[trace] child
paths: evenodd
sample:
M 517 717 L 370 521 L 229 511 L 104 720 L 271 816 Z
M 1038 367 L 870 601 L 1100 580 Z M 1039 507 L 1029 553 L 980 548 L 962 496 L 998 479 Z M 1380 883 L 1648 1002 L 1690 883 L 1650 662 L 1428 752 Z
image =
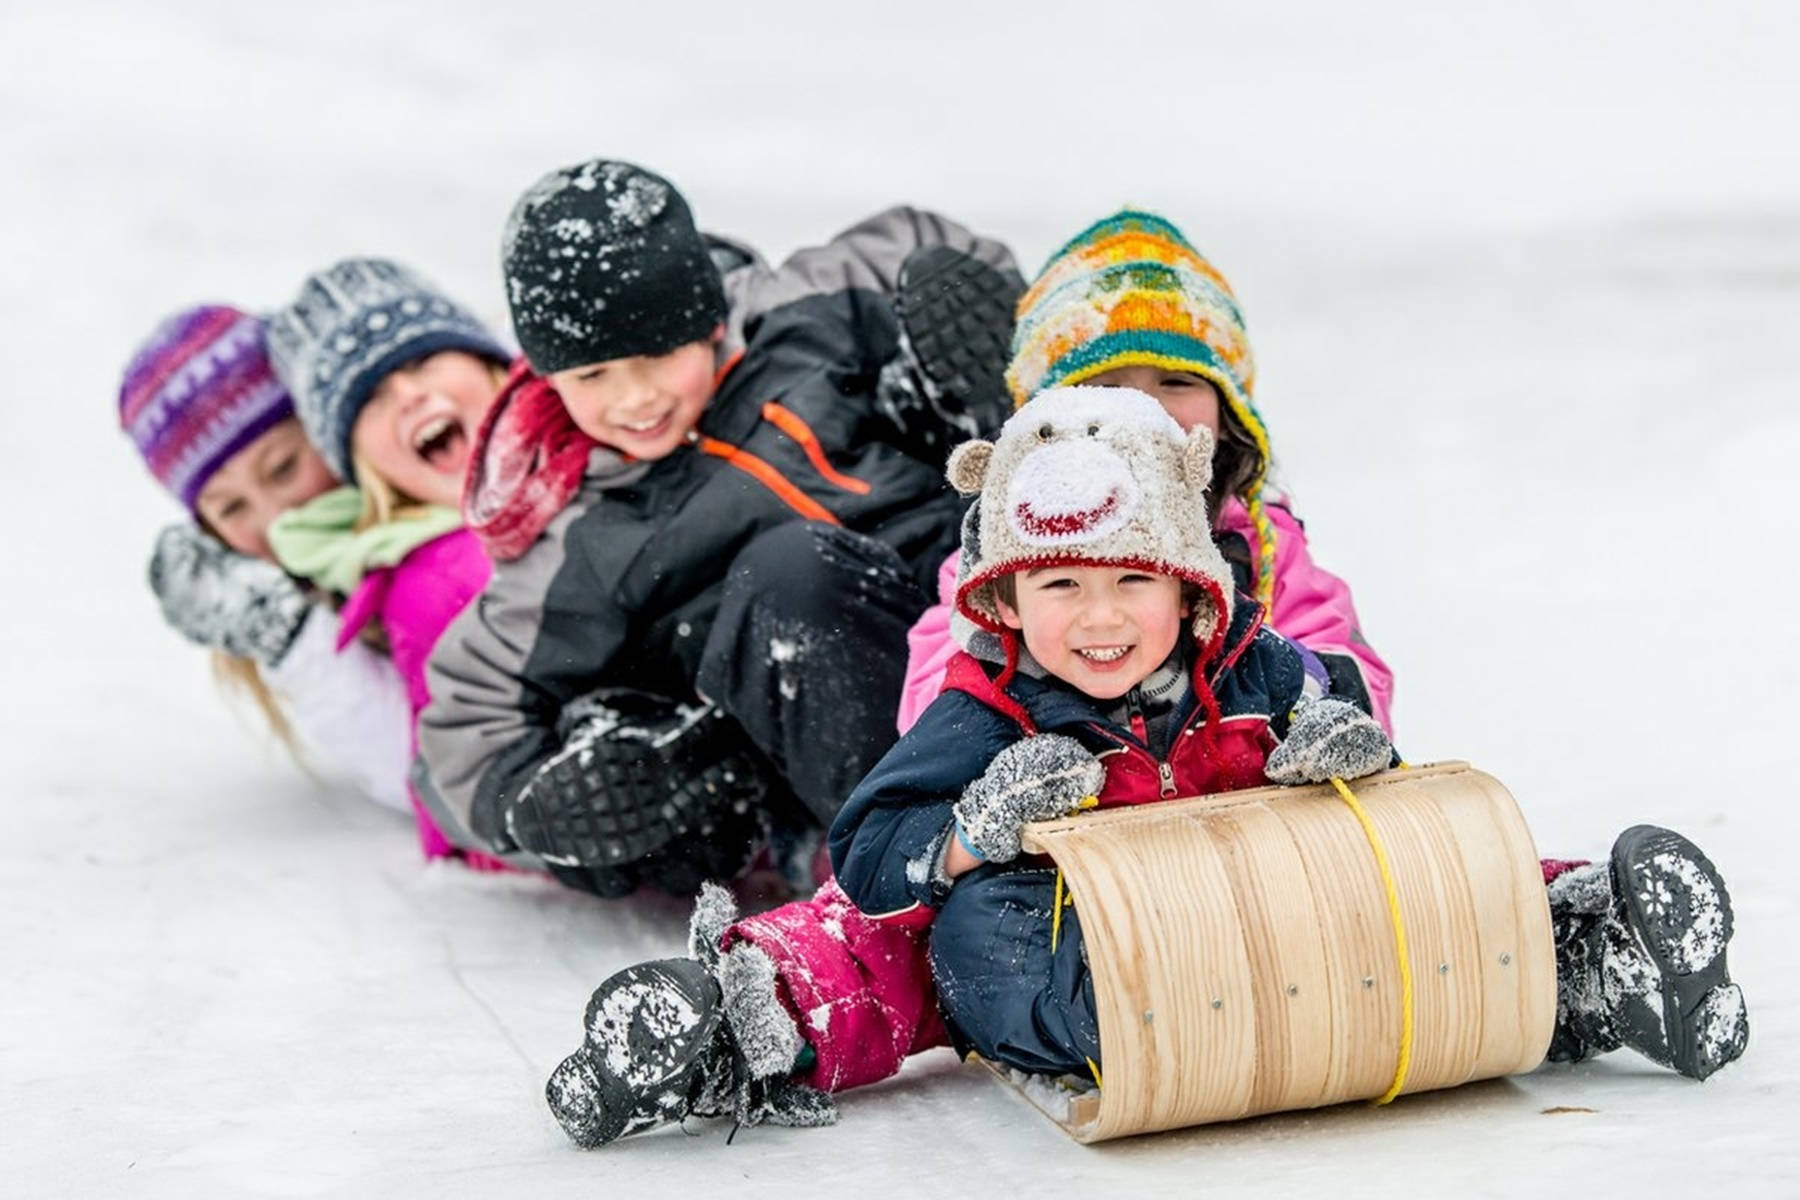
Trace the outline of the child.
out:
M 1303 527 L 1283 497 L 1266 487 L 1272 458 L 1265 424 L 1252 402 L 1255 379 L 1253 355 L 1235 298 L 1226 280 L 1169 222 L 1151 213 L 1127 209 L 1093 223 L 1055 253 L 1020 302 L 1013 357 L 1006 377 L 1016 405 L 1049 386 L 1131 386 L 1154 396 L 1184 428 L 1205 427 L 1216 437 L 1216 478 L 1209 494 L 1208 515 L 1239 587 L 1262 603 L 1271 625 L 1301 647 L 1315 689 L 1350 699 L 1372 713 L 1390 731 L 1391 671 L 1362 635 L 1348 585 L 1312 562 Z M 907 728 L 937 695 L 954 646 L 949 599 L 957 567 L 953 557 L 939 574 L 939 601 L 913 628 L 899 727 Z
M 404 266 L 381 259 L 349 259 L 307 278 L 294 302 L 270 317 L 268 342 L 275 370 L 291 391 L 312 444 L 348 486 L 324 494 L 276 519 L 269 537 L 284 566 L 344 599 L 335 642 L 343 650 L 370 640 L 386 651 L 407 689 L 409 752 L 414 745 L 413 723 L 428 699 L 424 664 L 443 628 L 485 584 L 491 568 L 477 540 L 464 529 L 456 506 L 473 431 L 487 412 L 508 359 L 506 350 L 477 320 Z M 458 854 L 415 797 L 413 802 L 423 850 L 431 860 Z M 487 856 L 465 855 L 473 866 L 494 866 Z
M 1237 787 L 1357 777 L 1390 765 L 1392 749 L 1378 725 L 1352 703 L 1328 697 L 1302 702 L 1304 669 L 1297 650 L 1262 624 L 1259 605 L 1232 601 L 1230 571 L 1199 518 L 1212 438 L 1202 429 L 1186 435 L 1150 397 L 1113 389 L 1066 389 L 1041 393 L 1006 424 L 996 444 L 970 443 L 951 458 L 952 479 L 982 496 L 963 532 L 963 572 L 955 597 L 965 651 L 952 660 L 945 692 L 850 797 L 832 832 L 837 879 L 862 912 L 906 923 L 932 913 L 931 967 L 954 1042 L 1023 1071 L 1085 1075 L 1104 1069 L 1078 911 L 1067 911 L 1052 939 L 1053 870 L 1019 856 L 1022 825 L 1099 805 L 1138 803 Z M 550 1103 L 575 1141 L 593 1146 L 694 1113 L 814 1123 L 829 1114 L 824 1099 L 795 1082 L 810 1066 L 801 1020 L 739 954 L 723 955 L 698 913 L 695 944 L 707 961 L 673 960 L 626 969 L 601 986 L 590 1003 L 586 1044 L 551 1077 Z M 1736 1057 L 1745 1044 L 1741 997 L 1724 968 L 1731 913 L 1723 884 L 1703 855 L 1674 833 L 1641 827 L 1622 836 L 1583 941 L 1587 1005 L 1573 1019 L 1590 1052 L 1628 1044 L 1699 1078 Z
M 1262 423 L 1248 398 L 1253 375 L 1249 345 L 1232 296 L 1217 272 L 1166 222 L 1148 213 L 1125 211 L 1094 223 L 1053 256 L 1020 302 L 1013 358 L 1004 372 L 1019 401 L 1045 379 L 1097 386 L 1123 379 L 1154 396 L 1179 424 L 1219 432 L 1208 511 L 1239 590 L 1262 593 L 1301 644 L 1309 695 L 1330 689 L 1383 713 L 1391 684 L 1387 668 L 1359 634 L 1347 586 L 1311 563 L 1301 525 L 1274 499 L 1265 504 L 1260 482 L 1270 462 Z M 809 1015 L 806 1084 L 832 1093 L 891 1076 L 910 1054 L 945 1043 L 926 960 L 924 910 L 908 922 L 870 921 L 829 881 L 815 897 L 737 922 L 720 909 L 707 916 L 718 944 L 703 949 L 712 958 L 753 960 L 787 1007 Z M 903 729 L 935 698 L 956 643 L 950 637 L 949 602 L 958 557 L 952 554 L 939 578 L 945 603 L 925 614 L 911 631 L 910 680 L 899 714 Z M 1275 550 L 1252 554 L 1265 526 Z
M 276 516 L 338 485 L 327 463 L 307 442 L 289 395 L 268 367 L 263 320 L 228 306 L 202 304 L 165 318 L 134 353 L 123 374 L 119 400 L 121 424 L 153 474 L 190 513 L 190 519 L 165 529 L 158 538 L 148 575 L 167 623 L 190 640 L 213 650 L 218 675 L 249 690 L 284 743 L 350 778 L 364 795 L 398 812 L 410 809 L 404 785 L 410 724 L 403 684 L 383 657 L 360 644 L 341 655 L 333 651 L 333 617 L 321 597 L 308 594 L 276 564 L 266 534 Z
M 961 248 L 989 275 L 1009 269 L 1007 251 L 927 212 L 890 209 L 772 270 L 752 258 L 722 275 L 678 190 L 634 165 L 597 159 L 549 174 L 525 193 L 513 210 L 502 244 L 508 300 L 526 361 L 513 369 L 478 439 L 464 509 L 497 563 L 493 581 L 433 654 L 432 696 L 420 733 L 424 762 L 458 837 L 498 852 L 533 851 L 610 895 L 631 887 L 634 865 L 677 846 L 713 859 L 669 889 L 686 892 L 741 865 L 749 847 L 717 829 L 738 810 L 766 804 L 776 822 L 824 827 L 854 783 L 891 743 L 906 630 L 930 599 L 923 586 L 953 542 L 962 508 L 933 465 L 912 456 L 878 395 L 880 376 L 901 347 L 893 294 L 910 253 L 923 246 Z M 746 789 L 746 775 L 769 776 L 766 798 Z

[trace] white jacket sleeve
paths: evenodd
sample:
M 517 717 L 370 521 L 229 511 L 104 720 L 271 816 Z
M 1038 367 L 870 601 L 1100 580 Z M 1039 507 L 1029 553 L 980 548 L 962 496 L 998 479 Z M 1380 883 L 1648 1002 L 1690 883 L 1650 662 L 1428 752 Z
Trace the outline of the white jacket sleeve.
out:
M 405 684 L 389 660 L 363 642 L 352 642 L 340 652 L 335 649 L 336 616 L 323 605 L 314 605 L 294 642 L 276 667 L 263 669 L 263 678 L 281 704 L 308 759 L 333 776 L 343 777 L 381 806 L 411 815 L 413 805 L 406 787 L 412 754 L 412 718 Z

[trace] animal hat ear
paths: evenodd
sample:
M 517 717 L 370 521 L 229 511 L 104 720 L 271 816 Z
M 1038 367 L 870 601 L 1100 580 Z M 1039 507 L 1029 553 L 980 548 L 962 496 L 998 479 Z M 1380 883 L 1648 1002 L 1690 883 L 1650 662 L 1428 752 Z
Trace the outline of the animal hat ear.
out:
M 1211 481 L 1215 438 L 1205 426 L 1197 425 L 1188 432 L 1186 445 L 1183 451 L 1183 476 L 1190 486 L 1203 491 L 1208 489 Z
M 951 454 L 946 465 L 946 475 L 952 486 L 962 495 L 976 495 L 982 490 L 994 449 L 993 443 L 983 440 L 973 440 L 959 444 Z

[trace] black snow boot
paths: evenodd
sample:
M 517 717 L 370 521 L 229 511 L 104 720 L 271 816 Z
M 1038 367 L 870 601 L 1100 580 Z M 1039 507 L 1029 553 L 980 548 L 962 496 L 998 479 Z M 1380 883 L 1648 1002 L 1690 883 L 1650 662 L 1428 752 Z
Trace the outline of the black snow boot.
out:
M 828 1094 L 795 1082 L 791 1076 L 805 1046 L 791 1017 L 778 999 L 773 962 L 755 946 L 739 945 L 721 954 L 719 942 L 738 914 L 726 890 L 710 885 L 701 891 L 690 930 L 690 946 L 696 957 L 643 963 L 615 974 L 596 990 L 586 1008 L 584 1045 L 556 1068 L 546 1086 L 547 1103 L 570 1138 L 583 1148 L 596 1148 L 626 1135 L 682 1121 L 688 1116 L 733 1116 L 740 1125 L 818 1126 L 835 1120 L 835 1108 Z
M 1710 860 L 1688 840 L 1668 829 L 1641 824 L 1623 832 L 1611 853 L 1612 915 L 1605 927 L 1604 989 L 1616 1012 L 1616 1030 L 1623 1044 L 1693 1079 L 1704 1079 L 1742 1054 L 1748 1041 L 1748 1021 L 1741 990 L 1729 978 L 1725 952 L 1733 931 L 1733 913 L 1725 883 Z
M 1626 830 L 1615 843 L 1608 867 L 1590 866 L 1566 873 L 1550 885 L 1552 914 L 1558 941 L 1559 1018 L 1549 1057 L 1559 1061 L 1576 1061 L 1624 1046 L 1693 1079 L 1704 1079 L 1741 1055 L 1747 1043 L 1748 1022 L 1741 990 L 1729 978 L 1725 951 L 1734 928 L 1729 893 L 1716 868 L 1692 842 L 1667 829 L 1645 825 Z M 1596 895 L 1604 895 L 1604 906 L 1594 912 Z
M 688 704 L 625 689 L 609 689 L 568 705 L 561 719 L 564 747 L 541 767 L 506 810 L 506 827 L 515 844 L 542 857 L 564 881 L 584 886 L 577 877 L 604 881 L 586 889 L 618 895 L 641 880 L 674 894 L 693 894 L 705 879 L 732 877 L 744 868 L 767 833 L 767 771 L 735 723 L 708 704 Z
M 1016 271 L 994 267 L 958 249 L 935 244 L 914 250 L 902 264 L 895 306 L 900 326 L 900 354 L 883 370 L 877 398 L 906 436 L 913 455 L 937 465 L 954 446 L 968 439 L 993 435 L 1012 410 L 1003 375 L 1009 359 L 1015 308 L 1025 284 Z
M 688 1115 L 712 1116 L 729 1111 L 728 1097 L 733 1087 L 732 1049 L 725 1033 L 719 986 L 701 964 L 684 958 L 642 963 L 614 974 L 594 992 L 585 1011 L 585 1044 L 556 1067 L 545 1088 L 549 1106 L 572 1141 L 584 1148 L 595 1148 L 635 1132 L 681 1121 Z

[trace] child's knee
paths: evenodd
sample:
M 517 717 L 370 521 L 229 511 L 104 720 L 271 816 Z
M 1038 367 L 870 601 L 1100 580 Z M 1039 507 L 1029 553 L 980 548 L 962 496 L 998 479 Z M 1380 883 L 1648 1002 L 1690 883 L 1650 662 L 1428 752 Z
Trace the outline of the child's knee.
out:
M 930 958 L 943 1010 L 962 1041 L 984 1056 L 1034 1072 L 1084 1071 L 1088 1058 L 1098 1059 L 1098 1043 L 1091 988 L 1073 910 L 1065 909 L 1061 921 L 1054 920 L 1054 870 L 983 870 L 964 876 L 953 889 L 934 925 Z
M 913 589 L 912 579 L 899 555 L 882 542 L 840 527 L 813 522 L 789 522 L 756 536 L 736 555 L 728 574 L 721 610 L 752 603 L 765 611 L 801 620 L 841 616 L 846 601 L 866 599 L 870 590 Z

